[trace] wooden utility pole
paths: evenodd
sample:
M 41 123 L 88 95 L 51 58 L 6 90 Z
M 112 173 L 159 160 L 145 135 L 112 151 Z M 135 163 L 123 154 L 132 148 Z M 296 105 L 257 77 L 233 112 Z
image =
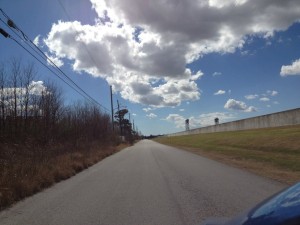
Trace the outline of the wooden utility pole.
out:
M 118 109 L 119 123 L 120 130 L 121 136 L 123 135 L 122 126 L 121 116 L 120 111 L 120 107 L 118 99 L 117 101 Z
M 112 122 L 111 120 L 112 124 L 112 128 L 114 132 L 114 117 L 113 102 L 112 91 L 112 87 L 110 84 L 110 91 L 111 105 L 111 118 Z

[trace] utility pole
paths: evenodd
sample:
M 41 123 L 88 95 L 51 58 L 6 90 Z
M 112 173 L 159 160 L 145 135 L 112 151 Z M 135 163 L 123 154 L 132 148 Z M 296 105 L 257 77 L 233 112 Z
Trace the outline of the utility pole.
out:
M 114 117 L 113 102 L 112 91 L 112 87 L 110 84 L 110 91 L 111 105 L 111 118 L 112 122 L 111 120 L 112 124 L 112 128 L 114 132 Z
M 120 110 L 119 101 L 117 100 L 118 109 L 119 123 L 120 130 L 121 136 L 123 135 L 122 128 L 122 123 L 121 119 Z
M 132 128 L 133 130 L 132 126 L 130 114 L 129 112 L 129 119 L 130 131 L 132 135 Z
M 135 131 L 134 118 L 133 120 L 133 130 Z

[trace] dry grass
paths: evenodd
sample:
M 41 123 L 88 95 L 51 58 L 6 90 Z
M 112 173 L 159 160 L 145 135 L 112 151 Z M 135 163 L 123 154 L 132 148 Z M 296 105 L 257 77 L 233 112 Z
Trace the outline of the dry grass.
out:
M 300 125 L 296 126 L 252 130 L 229 132 L 212 133 L 173 137 L 165 137 L 154 139 L 161 143 L 179 147 L 192 152 L 244 169 L 248 170 L 261 175 L 289 184 L 296 182 L 300 180 Z
M 98 162 L 108 156 L 128 146 L 124 144 L 116 147 L 101 146 L 94 144 L 84 149 L 71 150 L 66 152 L 62 151 L 62 145 L 60 148 L 52 149 L 52 153 L 49 148 L 47 151 L 40 149 L 37 151 L 30 151 L 24 147 L 16 146 L 13 148 L 10 146 L 1 146 L 0 163 L 0 209 L 3 209 L 20 200 L 54 184 L 55 183 L 68 178 L 88 167 Z M 59 153 L 60 151 L 64 153 Z

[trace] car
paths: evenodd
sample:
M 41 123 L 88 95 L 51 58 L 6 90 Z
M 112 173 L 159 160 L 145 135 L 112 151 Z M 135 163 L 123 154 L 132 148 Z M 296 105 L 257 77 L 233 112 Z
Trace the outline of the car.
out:
M 232 219 L 219 218 L 215 219 L 208 219 L 202 223 L 205 225 L 300 225 L 300 182 L 299 182 L 268 198 L 249 210 Z

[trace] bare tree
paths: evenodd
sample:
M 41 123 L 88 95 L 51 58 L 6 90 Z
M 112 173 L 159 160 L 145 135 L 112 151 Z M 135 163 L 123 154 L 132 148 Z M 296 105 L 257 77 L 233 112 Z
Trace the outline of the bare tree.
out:
M 21 70 L 21 61 L 16 59 L 17 58 L 13 58 L 10 63 L 11 64 L 10 69 L 10 85 L 12 97 L 10 103 L 11 101 L 11 107 L 12 105 L 11 111 L 13 126 L 10 126 L 13 128 L 14 126 L 14 131 L 12 131 L 16 136 L 18 132 L 18 122 L 19 124 L 18 117 L 18 104 L 20 100 L 20 90 Z
M 3 63 L 1 63 L 0 66 L 0 111 L 1 109 L 0 113 L 1 117 L 0 130 L 1 131 L 3 132 L 5 128 L 6 109 L 6 96 L 5 92 L 6 80 L 6 74 L 5 67 Z
M 25 133 L 28 129 L 28 117 L 30 113 L 29 106 L 30 108 L 30 102 L 31 92 L 34 87 L 32 84 L 33 81 L 36 76 L 36 72 L 33 63 L 29 63 L 23 70 L 22 72 L 23 76 L 22 76 L 24 87 L 24 94 L 22 104 L 22 109 L 24 106 L 24 113 L 25 123 L 24 125 Z
M 10 63 L 8 70 L 6 65 L 0 63 L 0 130 L 1 138 L 5 134 L 8 138 L 5 140 L 10 140 L 15 143 L 26 139 L 33 143 L 37 143 L 46 145 L 51 144 L 61 143 L 75 144 L 76 147 L 95 142 L 104 143 L 108 140 L 112 140 L 111 126 L 112 126 L 109 115 L 103 113 L 100 108 L 90 103 L 84 102 L 78 102 L 69 106 L 65 106 L 62 91 L 58 86 L 50 82 L 45 83 L 35 82 L 35 78 L 37 77 L 37 73 L 32 63 L 26 64 L 24 67 L 20 60 L 13 59 Z M 123 127 L 124 133 L 128 130 L 129 121 L 124 119 Z M 3 129 L 6 125 L 6 130 Z

